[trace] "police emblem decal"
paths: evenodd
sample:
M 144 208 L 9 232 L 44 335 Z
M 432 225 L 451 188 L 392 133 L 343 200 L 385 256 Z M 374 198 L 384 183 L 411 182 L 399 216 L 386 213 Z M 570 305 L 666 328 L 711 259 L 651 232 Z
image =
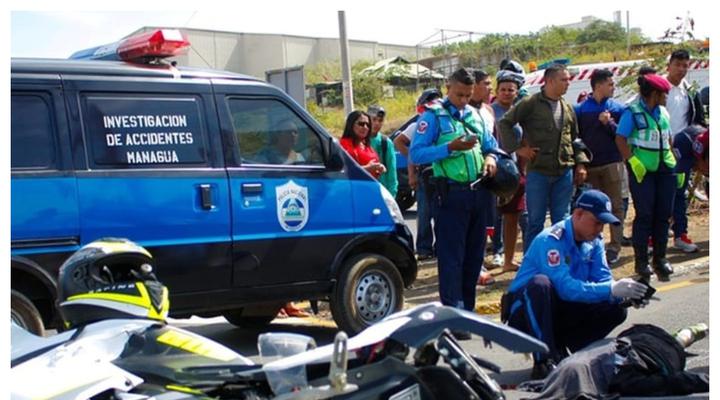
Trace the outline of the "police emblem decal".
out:
M 549 266 L 553 267 L 558 266 L 560 265 L 560 261 L 561 259 L 559 251 L 555 249 L 552 249 L 548 251 L 547 256 L 547 261 Z
M 309 210 L 308 191 L 307 187 L 299 186 L 291 180 L 285 184 L 276 187 L 276 205 L 278 221 L 283 230 L 290 232 L 294 232 L 302 230 L 306 224 L 309 218 Z
M 417 129 L 417 133 L 422 134 L 424 134 L 425 133 L 428 126 L 428 123 L 425 121 L 420 121 L 418 124 Z

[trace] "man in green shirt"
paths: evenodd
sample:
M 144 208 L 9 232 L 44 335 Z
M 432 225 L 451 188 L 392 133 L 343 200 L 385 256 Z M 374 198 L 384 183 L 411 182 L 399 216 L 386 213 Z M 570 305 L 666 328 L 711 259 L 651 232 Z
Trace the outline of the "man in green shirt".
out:
M 380 132 L 384 123 L 384 119 L 386 114 L 384 108 L 378 105 L 373 105 L 368 108 L 368 113 L 371 118 L 370 145 L 379 156 L 380 162 L 386 167 L 386 172 L 381 175 L 378 180 L 393 196 L 397 196 L 398 184 L 394 144 L 389 138 Z

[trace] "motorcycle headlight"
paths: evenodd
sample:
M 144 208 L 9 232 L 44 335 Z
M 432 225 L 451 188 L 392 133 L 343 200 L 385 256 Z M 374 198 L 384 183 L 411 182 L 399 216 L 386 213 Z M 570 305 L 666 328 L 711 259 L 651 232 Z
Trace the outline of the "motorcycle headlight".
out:
M 379 184 L 381 191 L 382 197 L 385 203 L 387 209 L 392 218 L 395 223 L 405 225 L 405 221 L 403 217 L 402 213 L 395 199 L 389 191 L 381 184 Z

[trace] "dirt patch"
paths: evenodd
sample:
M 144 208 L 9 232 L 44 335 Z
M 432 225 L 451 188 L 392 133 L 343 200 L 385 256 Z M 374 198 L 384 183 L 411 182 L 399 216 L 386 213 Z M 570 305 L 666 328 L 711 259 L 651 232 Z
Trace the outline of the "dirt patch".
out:
M 706 261 L 709 256 L 709 203 L 696 201 L 691 204 L 689 211 L 688 236 L 699 246 L 699 251 L 694 253 L 684 253 L 673 248 L 672 233 L 668 244 L 668 259 L 675 267 Z M 437 282 L 437 266 L 435 262 L 419 264 L 418 278 L 413 287 L 405 293 L 406 307 L 431 301 L 439 301 Z M 478 286 L 477 293 L 478 312 L 485 314 L 493 314 L 498 312 L 496 305 L 500 297 L 515 277 L 515 272 L 502 273 L 500 269 L 492 269 L 491 273 L 495 278 L 495 284 L 486 287 Z M 611 267 L 614 279 L 618 279 L 634 275 L 634 257 L 632 247 L 623 247 L 620 256 L 620 261 Z M 634 212 L 631 206 L 624 224 L 624 232 L 626 236 L 630 236 L 632 231 L 632 221 L 634 217 Z M 515 260 L 519 262 L 522 258 L 522 246 L 520 240 L 516 247 Z M 604 234 L 607 245 L 610 233 L 607 227 Z M 486 266 L 490 263 L 492 257 L 486 257 Z

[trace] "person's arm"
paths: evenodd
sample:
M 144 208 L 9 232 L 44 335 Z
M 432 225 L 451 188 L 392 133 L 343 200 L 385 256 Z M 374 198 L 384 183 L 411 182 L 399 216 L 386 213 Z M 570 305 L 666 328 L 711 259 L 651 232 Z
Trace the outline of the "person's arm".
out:
M 589 280 L 595 282 L 603 282 L 612 281 L 613 277 L 606 259 L 604 243 L 602 239 L 596 239 L 594 245 L 591 256 L 592 265 L 589 276 Z
M 702 101 L 700 97 L 700 93 L 699 91 L 689 100 L 692 102 L 694 109 L 694 118 L 692 123 L 701 125 L 707 127 L 708 125 L 706 119 L 704 107 Z
M 414 134 L 414 130 L 418 127 L 416 123 L 412 123 L 403 131 L 393 140 L 393 145 L 394 143 L 396 149 L 403 155 L 404 155 L 406 158 L 410 149 L 410 137 L 407 135 L 409 130 L 412 129 Z
M 509 109 L 497 123 L 497 126 L 499 130 L 500 143 L 502 143 L 502 149 L 509 154 L 517 150 L 521 146 L 520 139 L 516 138 L 515 133 L 513 130 L 513 126 L 521 121 L 526 113 L 525 110 L 527 107 L 527 100 L 523 100 Z
M 477 139 L 466 140 L 461 136 L 446 144 L 434 145 L 439 135 L 439 125 L 436 117 L 432 111 L 427 111 L 419 119 L 415 134 L 411 142 L 410 149 L 410 157 L 415 164 L 429 164 L 435 161 L 443 159 L 449 156 L 452 151 L 461 150 L 468 150 L 474 147 L 477 143 Z
M 398 191 L 398 182 L 396 166 L 396 161 L 395 148 L 393 142 L 389 138 L 385 137 L 382 139 L 388 142 L 386 155 L 387 179 L 388 189 L 393 196 L 396 196 Z
M 623 111 L 616 130 L 615 142 L 624 161 L 626 161 L 632 157 L 632 152 L 627 142 L 627 139 L 634 129 L 634 124 L 631 110 L 628 108 Z
M 530 112 L 531 105 L 530 98 L 526 98 L 513 106 L 500 120 L 497 124 L 499 131 L 500 142 L 503 150 L 509 154 L 515 152 L 518 156 L 527 160 L 533 160 L 539 152 L 539 148 L 529 146 L 525 137 L 526 133 L 523 129 L 523 137 L 517 138 L 513 129 L 516 124 L 522 128 L 521 122 L 525 119 Z
M 611 289 L 612 281 L 595 282 L 579 280 L 573 277 L 570 273 L 570 265 L 568 265 L 569 258 L 560 245 L 560 241 L 548 236 L 541 238 L 542 242 L 537 245 L 534 258 L 538 260 L 539 268 L 539 273 L 546 275 L 551 281 L 558 295 L 562 300 L 575 302 L 592 303 L 597 303 L 611 300 Z

